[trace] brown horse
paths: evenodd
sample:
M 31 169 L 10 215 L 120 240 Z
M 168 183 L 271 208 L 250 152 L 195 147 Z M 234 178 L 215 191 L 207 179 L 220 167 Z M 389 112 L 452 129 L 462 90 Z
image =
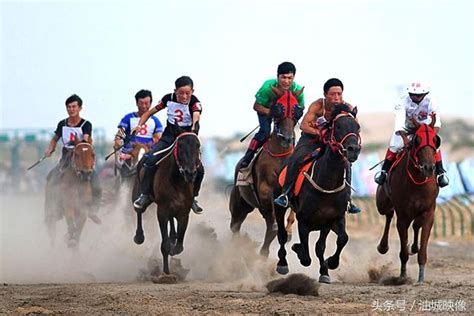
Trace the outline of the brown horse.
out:
M 434 215 L 439 188 L 434 175 L 436 150 L 440 145 L 440 139 L 433 128 L 435 121 L 434 116 L 430 125 L 418 124 L 415 120 L 416 131 L 408 131 L 413 137 L 409 147 L 400 154 L 390 171 L 388 180 L 383 186 L 378 186 L 376 194 L 376 202 L 379 213 L 386 216 L 386 222 L 383 235 L 377 248 L 381 254 L 385 254 L 389 249 L 388 240 L 390 224 L 395 211 L 397 218 L 397 228 L 400 240 L 400 255 L 401 267 L 400 278 L 407 278 L 406 265 L 409 256 L 408 245 L 408 228 L 413 221 L 414 239 L 411 249 L 412 254 L 418 253 L 418 259 L 419 269 L 418 282 L 424 282 L 424 270 L 427 259 L 427 246 L 434 219 Z M 422 229 L 420 243 L 418 246 L 418 236 L 420 228 Z
M 133 183 L 133 176 L 136 175 L 137 169 L 136 171 L 137 165 L 140 160 L 149 150 L 148 146 L 142 143 L 136 142 L 132 143 L 132 148 L 130 152 L 125 153 L 121 151 L 117 151 L 115 154 L 115 167 L 118 172 L 120 180 L 119 183 L 129 182 Z
M 161 251 L 163 258 L 163 270 L 165 274 L 170 274 L 168 256 L 174 256 L 184 251 L 183 242 L 189 219 L 189 214 L 194 198 L 193 192 L 196 178 L 198 172 L 198 168 L 202 168 L 200 157 L 200 142 L 197 135 L 192 132 L 182 132 L 177 124 L 176 127 L 179 135 L 169 151 L 162 159 L 155 174 L 153 186 L 153 200 L 157 205 L 157 215 L 162 238 L 161 247 Z M 145 238 L 142 226 L 142 218 L 143 210 L 135 209 L 137 216 L 137 227 L 136 234 L 134 238 L 135 243 L 142 244 Z M 133 200 L 137 197 L 139 182 L 138 176 L 133 191 Z M 177 220 L 177 230 L 176 232 L 174 220 Z M 168 231 L 168 223 L 170 226 L 170 231 Z
M 286 162 L 294 147 L 294 128 L 298 118 L 291 114 L 298 106 L 297 98 L 303 91 L 303 89 L 297 92 L 283 91 L 273 88 L 273 91 L 277 98 L 277 102 L 273 106 L 271 113 L 275 113 L 274 118 L 274 128 L 270 137 L 264 145 L 262 150 L 256 157 L 254 162 L 250 164 L 250 175 L 254 184 L 244 186 L 236 185 L 242 159 L 238 163 L 235 170 L 234 186 L 231 193 L 229 207 L 231 215 L 231 219 L 230 228 L 235 235 L 240 232 L 241 226 L 248 214 L 256 208 L 258 208 L 264 219 L 266 224 L 266 230 L 263 244 L 260 250 L 261 255 L 268 257 L 270 244 L 275 237 L 276 233 L 273 199 L 273 189 L 276 184 L 277 173 L 281 168 L 282 164 Z M 294 221 L 294 216 L 289 218 Z
M 46 185 L 45 212 L 45 220 L 52 242 L 54 242 L 55 236 L 56 222 L 64 216 L 66 220 L 68 231 L 66 238 L 67 245 L 71 248 L 77 246 L 88 215 L 88 210 L 92 205 L 92 190 L 91 179 L 95 164 L 95 155 L 93 147 L 89 142 L 80 142 L 76 140 L 74 149 L 69 153 L 64 153 L 70 156 L 70 164 L 62 170 L 59 166 L 52 170 L 48 176 Z
M 300 192 L 295 198 L 296 218 L 298 222 L 298 228 L 300 243 L 294 244 L 292 250 L 296 252 L 302 266 L 309 266 L 311 262 L 308 246 L 309 232 L 320 230 L 320 235 L 316 245 L 316 252 L 320 265 L 320 275 L 319 282 L 330 283 L 328 269 L 336 269 L 339 265 L 340 254 L 349 239 L 345 229 L 345 216 L 348 206 L 350 194 L 350 187 L 346 185 L 351 163 L 357 160 L 361 147 L 359 132 L 361 128 L 355 118 L 358 109 L 351 110 L 345 105 L 336 105 L 332 115 L 331 126 L 329 130 L 324 153 L 317 161 L 312 163 L 309 173 L 305 174 L 306 178 L 302 184 Z M 284 225 L 284 217 L 287 209 L 275 204 L 276 219 L 278 227 L 278 239 L 280 246 L 278 253 L 279 259 L 277 266 L 277 273 L 284 274 L 289 272 L 286 256 L 285 244 L 287 240 L 287 231 Z M 337 248 L 334 254 L 325 261 L 324 254 L 326 243 L 326 238 L 331 230 L 337 234 Z M 278 187 L 274 194 L 279 194 L 282 188 Z

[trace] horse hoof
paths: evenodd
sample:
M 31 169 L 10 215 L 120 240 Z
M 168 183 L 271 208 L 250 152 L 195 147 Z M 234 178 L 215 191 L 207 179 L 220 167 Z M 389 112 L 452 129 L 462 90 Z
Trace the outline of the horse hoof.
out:
M 382 246 L 380 243 L 377 247 L 378 252 L 381 254 L 385 254 L 387 253 L 389 249 L 388 245 L 386 246 Z
M 153 276 L 152 279 L 151 279 L 153 283 L 164 284 L 175 284 L 177 283 L 177 279 L 176 275 L 172 274 L 167 274 L 163 273 L 158 276 L 159 277 Z
M 409 255 L 413 255 L 418 253 L 418 247 L 414 246 L 412 246 L 409 252 Z
M 330 277 L 327 275 L 321 275 L 319 278 L 319 283 L 323 283 L 330 284 L 331 282 Z
M 145 240 L 144 235 L 138 236 L 139 235 L 135 235 L 134 238 L 134 242 L 137 244 L 142 244 L 144 241 Z
M 262 257 L 267 258 L 269 257 L 269 250 L 267 250 L 261 249 L 263 250 L 259 250 L 261 251 L 259 252 Z
M 331 257 L 326 260 L 325 261 L 326 264 L 328 268 L 332 270 L 336 269 L 339 265 L 339 260 L 336 258 Z
M 279 274 L 286 275 L 289 271 L 289 270 L 288 266 L 281 266 L 277 265 L 277 269 L 276 270 Z

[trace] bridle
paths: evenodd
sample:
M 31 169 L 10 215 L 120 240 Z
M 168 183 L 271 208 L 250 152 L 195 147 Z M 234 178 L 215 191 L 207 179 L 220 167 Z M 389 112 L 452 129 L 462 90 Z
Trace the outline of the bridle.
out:
M 72 153 L 71 162 L 71 167 L 74 172 L 78 177 L 82 177 L 86 176 L 87 177 L 83 179 L 85 180 L 90 180 L 91 178 L 92 173 L 95 166 L 95 159 L 94 161 L 91 169 L 89 170 L 83 170 L 78 168 L 76 164 L 76 160 L 75 158 L 77 154 L 76 151 L 80 150 L 85 151 L 91 150 L 89 151 L 93 154 L 93 148 L 91 144 L 86 142 L 82 142 L 75 145 L 75 146 Z
M 338 152 L 345 159 L 347 159 L 347 150 L 343 144 L 348 137 L 356 137 L 359 148 L 361 145 L 361 138 L 358 130 L 357 133 L 353 132 L 348 133 L 344 135 L 342 139 L 338 141 L 335 136 L 335 125 L 338 119 L 345 117 L 350 117 L 355 120 L 355 117 L 351 113 L 347 112 L 342 112 L 336 116 L 333 120 L 330 128 L 330 132 L 329 139 L 325 140 L 324 142 L 329 145 L 330 149 L 334 152 Z
M 180 173 L 183 177 L 185 174 L 185 170 L 181 163 L 180 162 L 178 152 L 179 154 L 179 145 L 178 140 L 181 138 L 189 136 L 195 137 L 200 146 L 200 142 L 198 136 L 193 132 L 184 132 L 180 134 L 179 134 L 176 139 L 175 141 L 175 145 L 173 149 L 173 155 L 174 157 Z M 201 152 L 199 151 L 198 155 L 199 155 L 195 165 L 196 169 L 200 165 L 201 161 Z
M 411 147 L 408 154 L 406 167 L 406 171 L 413 183 L 420 185 L 424 184 L 430 181 L 434 181 L 434 176 L 427 177 L 422 181 L 416 181 L 414 177 L 410 171 L 409 165 L 410 161 L 414 167 L 422 173 L 423 166 L 418 157 L 418 154 L 421 149 L 425 147 L 431 147 L 434 151 L 434 155 L 436 155 L 437 146 L 433 139 L 436 135 L 436 132 L 426 124 L 422 124 L 418 129 L 411 141 Z M 421 138 L 421 142 L 416 148 L 414 143 L 417 136 Z M 419 132 L 420 129 L 424 129 L 423 131 Z M 434 164 L 432 165 L 433 169 L 434 169 Z

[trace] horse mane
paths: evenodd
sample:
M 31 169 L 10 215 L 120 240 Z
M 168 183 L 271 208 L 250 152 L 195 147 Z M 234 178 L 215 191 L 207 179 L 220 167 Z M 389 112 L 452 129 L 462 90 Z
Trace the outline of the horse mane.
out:
M 334 105 L 334 108 L 332 112 L 332 119 L 334 119 L 338 115 L 344 112 L 349 113 L 355 117 L 357 112 L 353 111 L 349 106 L 349 105 L 341 103 L 338 103 Z

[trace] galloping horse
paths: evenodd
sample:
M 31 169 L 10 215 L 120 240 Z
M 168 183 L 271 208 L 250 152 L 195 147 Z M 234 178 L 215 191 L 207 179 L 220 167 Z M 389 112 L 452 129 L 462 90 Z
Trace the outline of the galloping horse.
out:
M 330 283 L 328 269 L 336 269 L 339 264 L 340 253 L 349 239 L 345 229 L 345 215 L 348 207 L 350 191 L 347 181 L 352 162 L 356 161 L 361 149 L 361 140 L 359 134 L 360 127 L 356 119 L 357 109 L 350 111 L 348 106 L 337 104 L 332 114 L 331 124 L 325 140 L 326 145 L 322 156 L 315 162 L 310 162 L 310 173 L 304 173 L 306 179 L 302 184 L 299 194 L 295 199 L 296 217 L 298 221 L 298 228 L 300 243 L 295 244 L 291 247 L 297 254 L 301 264 L 308 267 L 311 263 L 308 247 L 308 237 L 310 232 L 319 230 L 320 234 L 316 246 L 316 252 L 320 265 L 320 275 L 319 282 Z M 289 271 L 286 256 L 285 244 L 287 240 L 287 232 L 284 225 L 284 216 L 287 208 L 275 205 L 276 219 L 278 227 L 278 239 L 280 246 L 278 253 L 279 259 L 277 266 L 277 272 L 284 275 Z M 337 248 L 334 254 L 325 261 L 324 254 L 326 243 L 326 238 L 331 230 L 337 234 Z
M 245 186 L 236 185 L 242 159 L 237 163 L 235 171 L 234 185 L 231 193 L 229 207 L 231 214 L 231 219 L 230 228 L 234 234 L 239 233 L 242 224 L 249 213 L 257 207 L 265 220 L 266 224 L 266 230 L 263 244 L 260 250 L 260 254 L 268 257 L 270 244 L 276 235 L 276 230 L 273 226 L 275 221 L 273 201 L 273 188 L 276 184 L 277 172 L 286 161 L 293 150 L 294 142 L 294 129 L 296 122 L 295 118 L 293 114 L 298 106 L 297 97 L 304 91 L 302 89 L 296 92 L 286 91 L 282 91 L 276 88 L 272 87 L 273 93 L 277 96 L 277 101 L 273 107 L 271 113 L 276 113 L 273 117 L 275 124 L 270 137 L 264 145 L 261 151 L 250 166 L 250 175 L 253 181 L 253 184 Z
M 397 228 L 400 240 L 400 256 L 401 265 L 400 278 L 406 278 L 406 265 L 409 256 L 408 245 L 408 228 L 413 221 L 414 239 L 411 249 L 412 254 L 418 253 L 418 259 L 419 269 L 418 282 L 422 283 L 424 279 L 424 268 L 427 261 L 427 247 L 431 229 L 433 224 L 437 198 L 439 190 L 434 174 L 435 166 L 435 154 L 440 145 L 440 139 L 433 127 L 436 119 L 433 115 L 431 125 L 420 124 L 413 120 L 416 129 L 408 131 L 408 134 L 414 134 L 409 147 L 400 153 L 389 173 L 389 177 L 385 184 L 377 187 L 376 198 L 376 203 L 379 213 L 386 216 L 386 222 L 383 235 L 377 248 L 381 254 L 385 254 L 389 249 L 388 238 L 391 221 L 395 211 L 397 218 Z M 422 228 L 420 243 L 418 247 L 418 235 L 420 228 Z
M 56 222 L 64 216 L 68 227 L 67 240 L 68 247 L 73 247 L 77 246 L 88 215 L 88 210 L 92 205 L 92 190 L 91 179 L 95 164 L 95 155 L 93 147 L 90 143 L 76 140 L 71 155 L 70 165 L 63 170 L 61 170 L 62 174 L 57 176 L 59 179 L 54 176 L 50 173 L 47 180 L 46 187 L 45 212 L 45 220 L 52 242 L 55 237 Z
M 201 165 L 200 154 L 200 142 L 197 135 L 192 132 L 182 132 L 177 124 L 176 127 L 179 135 L 169 151 L 162 159 L 155 174 L 153 185 L 153 200 L 157 205 L 157 215 L 162 238 L 161 247 L 161 251 L 163 258 L 163 270 L 165 274 L 169 274 L 169 270 L 168 255 L 174 256 L 184 251 L 183 242 L 189 219 L 189 214 L 194 198 L 193 192 L 194 184 L 198 170 Z M 137 227 L 136 234 L 134 238 L 135 243 L 140 244 L 144 242 L 144 234 L 142 226 L 142 218 L 143 210 L 135 209 L 137 213 Z M 139 182 L 138 176 L 133 191 L 133 197 L 132 202 L 137 196 Z M 175 228 L 174 218 L 177 222 L 177 232 Z M 168 222 L 170 225 L 170 232 L 168 232 Z

